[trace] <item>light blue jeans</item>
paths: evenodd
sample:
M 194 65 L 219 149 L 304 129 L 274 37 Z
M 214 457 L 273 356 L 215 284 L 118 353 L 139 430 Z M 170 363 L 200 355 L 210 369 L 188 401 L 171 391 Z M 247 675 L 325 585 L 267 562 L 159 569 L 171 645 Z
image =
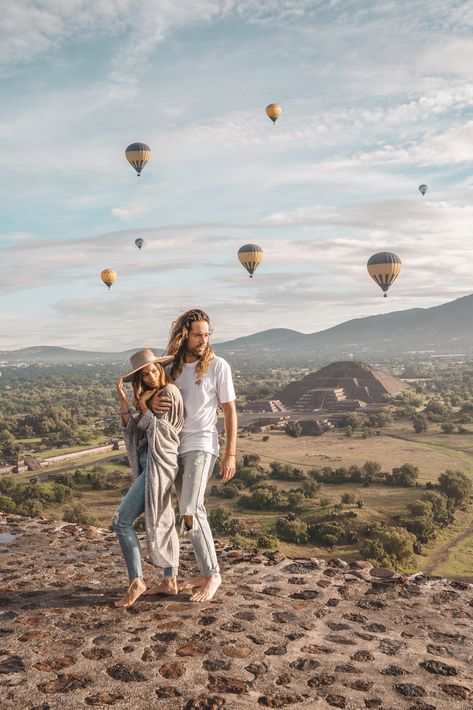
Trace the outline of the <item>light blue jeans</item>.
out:
M 180 516 L 192 516 L 193 520 L 192 528 L 188 531 L 183 524 L 183 529 L 187 531 L 193 547 L 197 564 L 201 573 L 205 577 L 209 577 L 219 572 L 219 567 L 213 538 L 207 518 L 207 514 L 204 503 L 205 490 L 213 470 L 216 458 L 212 453 L 203 451 L 190 451 L 178 456 L 179 468 L 175 483 L 179 504 Z
M 112 521 L 112 527 L 118 537 L 127 568 L 130 583 L 136 578 L 143 576 L 140 545 L 138 537 L 133 526 L 133 521 L 143 513 L 145 508 L 145 486 L 147 463 L 147 451 L 140 453 L 140 475 L 137 477 L 121 502 Z M 177 576 L 178 572 L 177 568 L 164 568 L 164 577 Z

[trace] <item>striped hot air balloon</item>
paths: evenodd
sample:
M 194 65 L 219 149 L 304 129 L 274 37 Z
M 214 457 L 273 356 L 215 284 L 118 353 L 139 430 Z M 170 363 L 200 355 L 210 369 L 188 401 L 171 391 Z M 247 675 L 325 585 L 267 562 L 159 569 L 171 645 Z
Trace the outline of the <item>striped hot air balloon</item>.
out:
M 371 256 L 367 263 L 367 268 L 370 275 L 383 291 L 386 298 L 387 296 L 387 291 L 399 274 L 402 267 L 402 262 L 397 254 L 386 251 L 382 251 Z
M 254 272 L 263 259 L 263 251 L 260 246 L 253 244 L 247 244 L 238 249 L 238 257 L 240 262 L 249 273 L 251 279 Z
M 144 244 L 144 239 L 142 238 L 137 238 L 134 243 L 140 251 Z
M 421 184 L 418 188 L 422 195 L 424 196 L 428 189 L 428 186 L 424 184 Z
M 151 149 L 146 144 L 138 142 L 131 144 L 126 148 L 125 155 L 128 161 L 135 169 L 139 178 L 142 170 L 149 160 L 151 155 Z
M 112 269 L 105 269 L 101 272 L 100 277 L 103 282 L 103 283 L 107 285 L 108 289 L 114 284 L 117 279 L 117 275 L 115 271 Z
M 276 103 L 272 103 L 268 105 L 267 105 L 265 111 L 266 109 L 266 113 L 273 123 L 274 124 L 280 116 L 282 112 L 282 109 L 280 105 Z

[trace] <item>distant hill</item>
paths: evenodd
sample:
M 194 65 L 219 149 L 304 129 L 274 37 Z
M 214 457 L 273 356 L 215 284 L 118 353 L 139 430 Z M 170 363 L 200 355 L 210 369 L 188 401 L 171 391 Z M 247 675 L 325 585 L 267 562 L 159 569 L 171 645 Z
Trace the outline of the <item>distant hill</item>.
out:
M 473 294 L 440 305 L 428 308 L 418 308 L 350 320 L 328 329 L 309 334 L 283 328 L 266 330 L 215 345 L 216 353 L 228 358 L 235 367 L 259 364 L 263 366 L 311 366 L 316 362 L 353 357 L 363 359 L 415 351 L 433 351 L 438 354 L 459 353 L 473 353 Z M 89 352 L 58 347 L 43 346 L 0 352 L 0 362 L 15 363 L 117 363 L 127 362 L 131 353 L 140 348 L 117 353 Z
M 98 363 L 111 364 L 128 362 L 130 355 L 140 348 L 114 353 L 76 350 L 55 346 L 37 346 L 11 351 L 0 351 L 0 363 L 17 364 L 21 363 L 30 364 L 77 364 Z M 162 351 L 157 348 L 157 352 Z
M 363 357 L 417 351 L 433 351 L 439 354 L 458 352 L 473 353 L 473 294 L 435 307 L 411 309 L 350 320 L 328 329 L 310 334 L 303 334 L 296 331 L 284 331 L 285 337 L 275 343 L 269 331 L 220 344 L 218 348 L 221 353 L 240 358 L 244 356 L 248 362 L 257 357 L 268 359 L 264 350 L 270 351 L 270 361 L 301 362 L 315 356 L 320 359 L 330 359 L 348 355 Z M 268 334 L 262 342 L 262 334 Z

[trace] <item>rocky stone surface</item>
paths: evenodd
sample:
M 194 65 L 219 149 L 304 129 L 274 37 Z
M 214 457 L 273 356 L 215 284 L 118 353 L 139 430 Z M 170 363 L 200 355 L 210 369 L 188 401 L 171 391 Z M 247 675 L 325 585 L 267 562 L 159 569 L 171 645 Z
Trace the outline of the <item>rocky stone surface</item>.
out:
M 188 591 L 174 597 L 142 598 L 128 611 L 113 606 L 126 587 L 126 573 L 114 533 L 45 520 L 3 515 L 0 519 L 0 532 L 17 536 L 0 545 L 0 710 L 57 710 L 96 707 L 132 710 L 160 708 L 207 710 L 222 708 L 329 708 L 399 710 L 473 710 L 473 586 L 420 575 L 381 578 L 369 573 L 369 566 L 327 561 L 287 559 L 279 553 L 248 552 L 220 545 L 218 549 L 224 582 L 215 599 L 208 604 L 192 604 Z M 192 550 L 183 538 L 182 574 L 195 573 Z M 146 564 L 146 573 L 153 577 L 153 568 Z

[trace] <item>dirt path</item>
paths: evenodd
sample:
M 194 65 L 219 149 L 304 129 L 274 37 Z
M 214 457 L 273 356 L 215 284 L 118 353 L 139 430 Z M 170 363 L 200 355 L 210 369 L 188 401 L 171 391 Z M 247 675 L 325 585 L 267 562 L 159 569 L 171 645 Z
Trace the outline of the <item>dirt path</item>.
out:
M 473 535 L 473 519 L 469 526 L 465 531 L 442 547 L 434 554 L 425 570 L 426 574 L 432 574 L 433 571 L 447 561 L 451 551 L 455 547 L 464 540 L 471 535 Z

